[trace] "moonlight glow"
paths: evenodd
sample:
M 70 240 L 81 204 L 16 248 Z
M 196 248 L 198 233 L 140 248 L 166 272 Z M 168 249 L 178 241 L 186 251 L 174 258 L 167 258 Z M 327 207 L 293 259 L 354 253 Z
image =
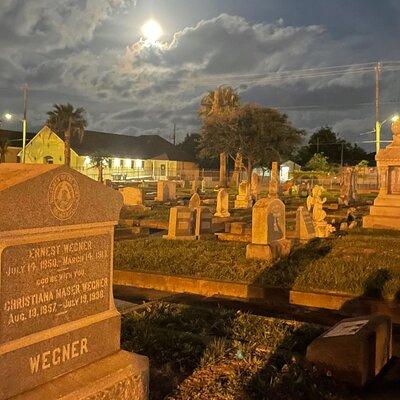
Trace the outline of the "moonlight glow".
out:
M 146 40 L 151 43 L 156 43 L 158 39 L 162 36 L 163 33 L 161 25 L 156 21 L 154 20 L 149 20 L 142 26 L 141 31 Z

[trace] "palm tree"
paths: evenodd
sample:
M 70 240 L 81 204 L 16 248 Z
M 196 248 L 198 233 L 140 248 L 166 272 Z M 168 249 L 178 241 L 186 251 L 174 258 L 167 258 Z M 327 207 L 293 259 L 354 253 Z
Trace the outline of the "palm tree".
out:
M 85 128 L 87 125 L 87 121 L 85 117 L 85 112 L 84 108 L 75 108 L 69 103 L 65 105 L 61 104 L 53 104 L 53 110 L 47 113 L 48 117 L 46 124 L 51 129 L 60 135 L 64 134 L 64 164 L 70 166 L 71 160 L 71 141 L 72 137 L 77 136 L 81 142 L 82 141 Z
M 209 91 L 202 99 L 200 105 L 199 116 L 204 119 L 214 114 L 220 114 L 231 110 L 239 106 L 239 97 L 236 91 L 231 87 L 222 85 L 213 90 Z M 220 155 L 220 186 L 227 187 L 226 172 L 226 164 L 227 160 L 226 153 L 223 151 Z
M 4 137 L 0 137 L 0 163 L 4 163 L 5 161 L 5 156 L 8 150 L 9 145 L 10 143 L 8 138 Z

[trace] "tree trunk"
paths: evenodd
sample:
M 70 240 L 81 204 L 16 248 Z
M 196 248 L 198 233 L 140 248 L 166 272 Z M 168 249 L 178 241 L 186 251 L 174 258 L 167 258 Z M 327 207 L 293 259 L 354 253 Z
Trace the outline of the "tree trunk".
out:
M 232 185 L 237 186 L 239 185 L 239 178 L 242 165 L 242 155 L 239 153 L 237 153 L 235 159 L 234 170 L 232 178 Z
M 65 132 L 64 137 L 64 164 L 68 166 L 70 166 L 71 162 L 71 151 L 70 147 L 71 131 L 71 126 L 72 122 L 70 117 L 69 119 L 68 130 Z
M 103 183 L 103 167 L 102 163 L 101 163 L 98 168 L 99 175 L 98 177 L 98 181 L 102 183 Z
M 250 193 L 251 185 L 251 180 L 253 169 L 253 165 L 250 159 L 249 161 L 248 159 L 247 164 L 246 172 L 247 174 L 247 184 L 249 189 L 249 193 Z
M 227 171 L 226 167 L 227 162 L 226 157 L 226 153 L 220 153 L 220 162 L 219 181 L 219 186 L 224 188 L 227 187 Z

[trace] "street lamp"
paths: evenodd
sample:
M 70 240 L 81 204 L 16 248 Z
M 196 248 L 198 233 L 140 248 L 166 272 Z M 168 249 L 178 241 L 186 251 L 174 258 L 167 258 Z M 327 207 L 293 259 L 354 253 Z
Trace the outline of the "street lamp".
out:
M 390 120 L 391 122 L 395 122 L 400 119 L 400 115 L 396 114 L 386 119 L 382 122 L 378 121 L 376 121 L 375 134 L 376 132 L 376 154 L 378 153 L 380 149 L 381 135 L 381 129 L 384 124 Z
M 27 123 L 26 118 L 21 118 L 23 119 L 14 116 L 14 115 L 10 113 L 8 113 L 4 114 L 4 116 L 7 121 L 11 121 L 14 117 L 15 118 L 21 122 L 22 122 L 22 136 L 23 134 L 22 141 L 22 163 L 25 163 L 25 155 L 26 135 L 26 131 Z

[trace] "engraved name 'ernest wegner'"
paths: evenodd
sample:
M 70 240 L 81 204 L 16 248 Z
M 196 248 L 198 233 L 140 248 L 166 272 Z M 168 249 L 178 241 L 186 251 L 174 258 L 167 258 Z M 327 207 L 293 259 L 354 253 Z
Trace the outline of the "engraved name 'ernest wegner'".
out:
M 76 319 L 97 312 L 105 311 L 109 306 L 111 247 L 110 236 L 104 234 L 90 237 L 16 246 L 6 248 L 2 254 L 2 283 L 5 289 L 1 294 L 1 307 L 0 312 L 1 332 L 7 332 L 8 339 L 30 333 L 30 321 L 34 320 L 44 325 L 43 329 Z M 6 339 L 0 334 L 1 341 Z M 21 281 L 27 282 L 21 285 Z

